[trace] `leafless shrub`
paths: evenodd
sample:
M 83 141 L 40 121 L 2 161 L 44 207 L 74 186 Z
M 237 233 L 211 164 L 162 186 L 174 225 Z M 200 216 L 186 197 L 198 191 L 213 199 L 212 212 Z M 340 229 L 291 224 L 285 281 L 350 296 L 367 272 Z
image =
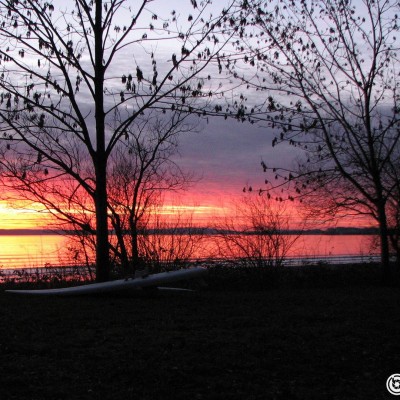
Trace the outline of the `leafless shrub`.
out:
M 236 264 L 257 267 L 272 266 L 277 267 L 282 266 L 285 258 L 291 248 L 299 237 L 301 231 L 289 232 L 290 224 L 290 217 L 285 203 L 274 202 L 265 196 L 261 196 L 251 193 L 249 193 L 238 201 L 234 203 L 234 215 L 225 217 L 222 223 L 217 226 L 218 233 L 216 243 L 220 256 L 231 260 Z

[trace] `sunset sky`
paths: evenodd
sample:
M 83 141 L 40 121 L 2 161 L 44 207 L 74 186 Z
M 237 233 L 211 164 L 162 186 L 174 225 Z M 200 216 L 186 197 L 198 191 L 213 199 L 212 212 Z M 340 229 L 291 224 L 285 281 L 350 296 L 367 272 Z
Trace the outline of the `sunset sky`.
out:
M 293 153 L 293 148 L 282 145 L 272 148 L 271 143 L 274 134 L 267 128 L 220 118 L 211 118 L 206 121 L 200 121 L 200 132 L 183 134 L 180 140 L 179 155 L 176 160 L 183 169 L 188 172 L 193 172 L 198 179 L 187 191 L 176 194 L 167 200 L 165 209 L 166 215 L 177 207 L 193 215 L 194 223 L 205 226 L 214 221 L 216 217 L 220 217 L 230 213 L 233 201 L 243 196 L 242 190 L 244 186 L 251 186 L 256 190 L 263 187 L 265 176 L 259 163 L 262 159 L 271 165 L 288 166 L 292 164 L 297 155 Z M 31 206 L 26 209 L 15 209 L 4 202 L 0 202 L 1 229 L 22 229 L 43 228 L 47 227 L 46 213 L 39 213 Z M 340 222 L 343 225 L 364 225 L 366 221 L 349 220 Z M 294 211 L 293 218 L 297 218 Z
M 272 148 L 271 142 L 276 132 L 272 132 L 269 128 L 220 118 L 207 118 L 199 121 L 198 133 L 181 134 L 179 148 L 180 156 L 175 160 L 186 172 L 193 172 L 198 179 L 187 191 L 176 196 L 174 201 L 170 200 L 169 206 L 178 201 L 182 207 L 192 212 L 197 223 L 206 224 L 217 215 L 223 215 L 229 212 L 231 200 L 243 195 L 242 190 L 244 186 L 251 186 L 256 190 L 263 187 L 263 183 L 266 177 L 263 172 L 260 163 L 262 159 L 269 165 L 280 167 L 291 167 L 297 155 L 293 147 L 282 145 Z M 35 211 L 35 206 L 26 209 L 18 208 L 18 202 L 13 202 L 12 207 L 5 201 L 0 201 L 0 229 L 16 228 L 23 229 L 47 227 L 46 214 Z M 186 17 L 193 9 L 189 0 L 174 0 L 167 3 L 155 2 L 159 14 L 168 15 L 174 9 Z M 216 2 L 213 6 L 214 11 L 221 9 L 223 5 L 229 2 L 224 0 Z M 72 0 L 66 0 L 66 3 L 72 3 Z
M 278 162 L 283 157 L 290 163 L 290 149 L 276 148 L 271 148 L 272 134 L 267 129 L 231 120 L 208 118 L 199 122 L 200 132 L 183 134 L 180 139 L 179 155 L 175 159 L 185 171 L 195 174 L 196 180 L 187 191 L 174 195 L 168 205 L 174 205 L 178 202 L 190 212 L 198 222 L 208 224 L 208 219 L 228 212 L 231 200 L 243 195 L 242 188 L 250 184 L 254 189 L 262 187 L 265 178 L 260 165 L 261 159 Z M 45 214 L 33 210 L 31 206 L 26 209 L 15 209 L 16 203 L 11 207 L 7 202 L 1 201 L 0 206 L 1 229 L 23 228 L 39 228 L 46 227 Z
M 194 174 L 197 181 L 186 192 L 174 195 L 174 199 L 168 199 L 167 208 L 178 203 L 184 209 L 188 210 L 199 224 L 207 224 L 210 218 L 229 212 L 229 204 L 233 197 L 241 196 L 243 187 L 249 185 L 260 187 L 264 179 L 260 163 L 261 159 L 279 158 L 277 150 L 271 151 L 272 134 L 264 128 L 249 125 L 230 120 L 208 118 L 195 122 L 198 126 L 198 133 L 181 134 L 179 148 L 180 156 L 175 160 L 186 171 Z M 14 201 L 10 204 L 6 201 L 0 201 L 0 229 L 17 229 L 43 228 L 47 226 L 46 213 L 34 211 L 40 206 L 31 205 L 27 208 L 23 208 L 24 204 Z M 180 21 L 187 21 L 188 15 L 196 13 L 189 0 L 172 0 L 167 4 L 161 1 L 148 3 L 151 10 L 155 8 L 158 15 L 170 18 L 172 9 L 176 11 Z M 217 1 L 208 9 L 204 17 L 209 17 L 211 12 L 218 15 L 228 0 Z M 163 48 L 161 43 L 157 47 L 157 52 L 161 52 L 160 60 L 167 60 L 173 51 Z M 116 64 L 116 73 L 124 69 L 121 65 Z M 73 4 L 73 0 L 66 0 L 66 4 Z M 135 54 L 135 63 L 140 61 Z

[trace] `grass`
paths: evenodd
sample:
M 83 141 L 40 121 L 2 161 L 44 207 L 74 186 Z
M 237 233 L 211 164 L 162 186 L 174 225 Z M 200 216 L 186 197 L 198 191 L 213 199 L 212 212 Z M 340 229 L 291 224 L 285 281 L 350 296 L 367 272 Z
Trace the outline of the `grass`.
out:
M 213 268 L 208 277 L 209 287 L 193 293 L 143 293 L 131 292 L 95 296 L 40 298 L 12 295 L 0 290 L 0 396 L 1 400 L 90 399 L 238 399 L 242 400 L 261 399 L 391 399 L 384 384 L 390 375 L 399 372 L 400 292 L 398 285 L 383 288 L 379 283 L 378 269 L 357 266 L 332 269 L 312 269 L 281 271 Z

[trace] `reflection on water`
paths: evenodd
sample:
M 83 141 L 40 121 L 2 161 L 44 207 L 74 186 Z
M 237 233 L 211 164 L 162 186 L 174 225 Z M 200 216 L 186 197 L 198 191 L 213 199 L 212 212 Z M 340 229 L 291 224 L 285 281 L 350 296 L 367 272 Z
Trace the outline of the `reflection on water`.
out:
M 65 250 L 65 238 L 59 235 L 0 235 L 0 265 L 4 268 L 29 268 L 41 266 L 48 264 L 52 264 L 61 265 L 66 259 L 67 254 Z
M 0 235 L 0 265 L 4 268 L 25 268 L 40 267 L 47 264 L 52 265 L 67 265 L 73 263 L 73 254 L 68 253 L 67 248 L 67 239 L 59 235 Z M 288 257 L 323 257 L 328 256 L 332 257 L 350 255 L 360 255 L 367 256 L 371 254 L 371 249 L 375 236 L 369 235 L 303 235 L 297 241 L 288 254 Z M 193 258 L 211 258 L 222 257 L 216 252 L 215 237 L 211 235 L 203 237 L 202 244 L 193 256 Z M 377 254 L 376 248 L 372 254 Z
M 373 254 L 379 254 L 379 249 L 376 248 L 377 238 L 375 235 L 303 235 L 298 239 L 290 253 L 290 256 L 295 257 L 304 257 L 347 256 L 360 255 L 365 256 Z

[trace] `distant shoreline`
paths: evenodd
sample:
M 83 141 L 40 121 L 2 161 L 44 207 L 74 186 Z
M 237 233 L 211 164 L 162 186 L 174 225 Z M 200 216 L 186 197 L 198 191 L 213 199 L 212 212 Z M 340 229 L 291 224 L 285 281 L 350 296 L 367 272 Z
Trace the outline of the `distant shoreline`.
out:
M 363 228 L 349 227 L 334 227 L 336 228 L 318 229 L 311 229 L 303 231 L 297 230 L 292 230 L 282 231 L 282 234 L 297 235 L 301 234 L 302 235 L 375 235 L 379 234 L 378 228 L 372 227 Z M 0 236 L 17 236 L 38 235 L 55 235 L 78 234 L 78 231 L 68 231 L 45 229 L 0 229 Z M 150 230 L 150 233 L 169 234 L 184 234 L 186 233 L 208 235 L 214 235 L 223 232 L 208 228 L 189 228 L 181 227 L 183 228 L 174 229 L 172 233 L 171 230 Z M 245 233 L 248 234 L 256 234 L 254 233 Z M 226 233 L 234 233 L 232 232 L 225 232 Z M 110 232 L 111 235 L 114 232 Z
M 61 231 L 50 230 L 46 229 L 0 229 L 0 236 L 15 236 L 36 235 L 54 235 L 58 234 L 62 235 L 65 233 Z

